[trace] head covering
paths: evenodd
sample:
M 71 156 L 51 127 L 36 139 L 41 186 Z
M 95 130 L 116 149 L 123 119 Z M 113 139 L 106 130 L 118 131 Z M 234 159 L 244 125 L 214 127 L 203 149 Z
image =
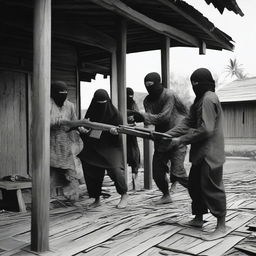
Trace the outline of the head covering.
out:
M 134 93 L 133 89 L 129 87 L 126 88 L 127 98 L 127 109 L 130 109 L 131 110 L 134 103 L 134 98 L 133 100 Z
M 208 69 L 204 68 L 199 68 L 193 72 L 190 78 L 194 93 L 195 93 L 197 99 L 201 98 L 207 91 L 215 91 L 215 82 L 210 71 Z
M 57 106 L 62 107 L 67 97 L 67 93 L 68 87 L 66 83 L 62 81 L 53 81 L 51 84 L 51 98 L 53 99 Z
M 144 81 L 145 86 L 149 94 L 149 99 L 154 100 L 158 98 L 161 94 L 163 90 L 163 87 L 161 83 L 161 78 L 159 74 L 155 72 L 150 72 L 152 73 L 149 73 L 145 76 Z
M 93 98 L 87 111 L 85 117 L 90 119 L 90 121 L 103 123 L 110 124 L 115 124 L 117 119 L 118 111 L 114 106 L 112 103 L 107 91 L 103 89 L 99 89 L 95 91 Z

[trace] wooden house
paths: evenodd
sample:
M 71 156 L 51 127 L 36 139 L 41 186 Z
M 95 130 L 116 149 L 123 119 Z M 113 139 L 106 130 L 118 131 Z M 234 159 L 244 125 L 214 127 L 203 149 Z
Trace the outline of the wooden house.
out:
M 230 83 L 225 85 L 217 91 L 217 93 L 221 102 L 224 114 L 224 127 L 225 143 L 228 145 L 256 145 L 256 76 L 251 78 L 240 80 L 236 80 Z
M 1 120 L 0 135 L 0 177 L 12 174 L 17 174 L 25 176 L 29 173 L 32 177 L 32 210 L 31 249 L 35 251 L 45 251 L 49 249 L 48 236 L 49 178 L 50 88 L 51 79 L 65 80 L 69 86 L 69 98 L 76 104 L 78 116 L 80 109 L 80 81 L 91 81 L 97 73 L 110 76 L 112 101 L 120 109 L 126 121 L 126 89 L 125 60 L 128 53 L 161 49 L 162 77 L 164 83 L 168 85 L 170 68 L 169 63 L 169 47 L 197 47 L 200 54 L 205 54 L 206 49 L 223 50 L 233 50 L 232 38 L 217 28 L 205 17 L 190 5 L 183 1 L 155 0 L 27 0 L 0 0 L 0 6 L 0 116 Z M 236 11 L 235 1 L 224 1 L 224 8 Z M 223 6 L 216 1 L 206 1 L 216 3 L 219 9 Z M 149 151 L 145 145 L 145 155 Z

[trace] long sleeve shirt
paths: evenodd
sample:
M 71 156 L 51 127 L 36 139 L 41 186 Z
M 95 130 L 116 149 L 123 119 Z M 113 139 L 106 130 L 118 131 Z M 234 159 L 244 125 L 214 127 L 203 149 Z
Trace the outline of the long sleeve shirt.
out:
M 181 142 L 184 144 L 191 144 L 190 156 L 190 160 L 193 164 L 197 164 L 204 160 L 207 162 L 212 169 L 216 168 L 224 164 L 225 159 L 224 150 L 224 140 L 222 122 L 223 115 L 221 105 L 216 94 L 214 92 L 208 91 L 200 100 L 194 103 L 191 107 L 190 111 L 189 116 L 184 119 L 181 124 L 170 130 L 166 132 L 174 137 L 180 137 Z

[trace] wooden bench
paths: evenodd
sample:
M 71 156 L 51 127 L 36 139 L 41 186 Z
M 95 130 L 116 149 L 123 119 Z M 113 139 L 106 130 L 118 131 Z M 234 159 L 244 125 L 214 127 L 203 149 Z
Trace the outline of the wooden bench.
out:
M 32 182 L 28 181 L 19 181 L 21 182 L 14 181 L 16 182 L 8 181 L 0 181 L 0 188 L 2 192 L 3 201 L 3 205 L 6 206 L 7 210 L 15 211 L 26 212 L 26 207 L 22 194 L 22 189 L 25 189 L 32 188 Z

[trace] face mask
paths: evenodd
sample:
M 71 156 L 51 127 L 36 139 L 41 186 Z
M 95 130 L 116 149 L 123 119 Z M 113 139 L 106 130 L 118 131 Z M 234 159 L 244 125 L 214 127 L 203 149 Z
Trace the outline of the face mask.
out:
M 54 100 L 57 106 L 62 107 L 64 103 L 67 98 L 67 91 L 60 91 L 62 92 L 57 92 L 52 95 L 52 97 Z

